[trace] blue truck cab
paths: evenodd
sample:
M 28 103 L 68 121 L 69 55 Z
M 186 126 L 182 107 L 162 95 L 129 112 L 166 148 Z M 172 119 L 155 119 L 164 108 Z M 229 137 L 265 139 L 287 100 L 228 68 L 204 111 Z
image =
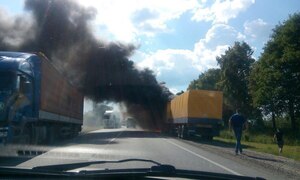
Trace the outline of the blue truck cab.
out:
M 82 120 L 80 117 L 75 123 L 71 121 L 62 121 L 63 117 L 58 113 L 52 112 L 52 114 L 48 115 L 50 112 L 44 111 L 41 111 L 41 105 L 42 101 L 41 92 L 41 84 L 42 80 L 41 71 L 42 56 L 33 53 L 11 52 L 0 52 L 0 144 L 13 143 L 36 143 L 53 141 L 56 136 L 65 134 L 69 130 L 72 134 L 76 134 L 81 130 Z M 45 117 L 45 112 L 47 113 Z

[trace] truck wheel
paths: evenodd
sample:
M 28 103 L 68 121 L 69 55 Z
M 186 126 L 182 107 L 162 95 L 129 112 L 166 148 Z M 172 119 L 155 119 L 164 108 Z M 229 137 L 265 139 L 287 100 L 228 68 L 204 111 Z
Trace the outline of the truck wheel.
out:
M 182 139 L 189 139 L 190 137 L 189 131 L 187 130 L 189 130 L 187 126 L 185 125 L 183 125 L 182 128 Z
M 46 142 L 49 146 L 50 145 L 54 144 L 56 137 L 56 132 L 54 127 L 52 126 L 51 126 L 47 128 L 47 137 Z
M 208 135 L 204 135 L 206 136 L 203 136 L 203 139 L 208 141 L 212 141 L 213 140 L 213 136 Z
M 29 127 L 24 127 L 22 134 L 22 136 L 20 140 L 20 144 L 30 144 L 31 136 L 30 135 L 30 131 Z
M 178 138 L 181 138 L 182 136 L 181 131 L 182 133 L 181 128 L 181 126 L 178 126 L 177 130 L 177 134 Z
M 208 140 L 211 141 L 213 140 L 213 136 L 208 136 Z
M 72 133 L 71 138 L 74 138 L 78 136 L 80 131 L 80 128 L 79 128 L 75 126 L 75 127 L 72 128 Z
M 38 132 L 37 127 L 34 127 L 32 126 L 31 136 L 30 143 L 31 144 L 35 145 L 39 143 L 39 136 Z

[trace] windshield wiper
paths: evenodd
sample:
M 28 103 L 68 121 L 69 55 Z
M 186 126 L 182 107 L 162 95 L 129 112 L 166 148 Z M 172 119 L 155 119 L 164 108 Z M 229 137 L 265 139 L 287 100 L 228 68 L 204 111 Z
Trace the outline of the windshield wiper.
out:
M 31 177 L 35 177 L 39 178 L 44 177 L 52 177 L 84 178 L 88 177 L 93 178 L 123 178 L 130 179 L 133 177 L 136 179 L 148 177 L 170 177 L 179 178 L 202 179 L 224 179 L 228 180 L 239 179 L 239 180 L 246 179 L 251 179 L 262 180 L 265 178 L 255 177 L 241 176 L 237 175 L 212 172 L 187 170 L 177 169 L 172 165 L 162 164 L 152 160 L 144 159 L 123 159 L 125 160 L 111 161 L 96 161 L 79 163 L 65 164 L 42 166 L 35 167 L 32 169 L 20 169 L 3 167 L 2 169 L 0 166 L 0 175 L 7 175 L 7 177 L 14 176 Z M 130 161 L 144 162 L 148 162 L 156 165 L 149 168 L 127 169 L 108 169 L 85 171 L 87 170 L 82 170 L 78 172 L 68 172 L 68 170 L 71 170 L 84 167 L 95 164 L 115 163 L 132 162 Z
M 115 160 L 117 161 L 112 160 L 98 161 L 82 162 L 78 163 L 62 164 L 55 165 L 39 166 L 32 168 L 32 170 L 52 171 L 59 172 L 71 170 L 97 164 L 116 163 L 133 162 L 131 161 L 142 162 L 148 162 L 156 165 L 158 165 L 153 167 L 164 167 L 166 166 L 162 166 L 162 164 L 152 160 L 144 159 L 130 158 L 132 159 Z M 173 166 L 174 170 L 176 169 Z

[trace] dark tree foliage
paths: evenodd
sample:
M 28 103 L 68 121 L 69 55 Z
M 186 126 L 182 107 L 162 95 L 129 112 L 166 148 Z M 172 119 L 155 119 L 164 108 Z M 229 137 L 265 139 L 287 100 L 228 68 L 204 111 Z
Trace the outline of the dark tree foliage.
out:
M 296 130 L 297 128 L 296 121 L 299 120 L 300 96 L 300 12 L 289 17 L 289 19 L 276 27 L 273 31 L 271 38 L 265 46 L 262 54 L 258 62 L 255 64 L 254 69 L 251 75 L 251 92 L 255 106 L 263 108 L 265 112 L 273 114 L 272 115 L 274 129 L 276 127 L 275 120 L 275 114 L 288 114 L 291 121 L 291 129 Z
M 178 96 L 184 93 L 184 91 L 181 91 L 175 94 Z
M 189 86 L 188 88 L 189 90 L 194 89 L 212 90 L 218 90 L 217 85 L 217 84 L 220 80 L 221 70 L 219 69 L 210 69 L 205 72 L 200 74 L 198 78 L 198 79 L 192 81 Z
M 220 81 L 217 86 L 223 91 L 224 95 L 224 102 L 228 108 L 231 111 L 237 108 L 241 109 L 241 110 L 246 116 L 250 118 L 251 114 L 253 114 L 252 101 L 248 88 L 249 80 L 249 76 L 251 71 L 252 65 L 255 61 L 252 57 L 253 51 L 247 43 L 243 42 L 236 42 L 233 46 L 228 48 L 222 56 L 217 57 L 217 61 L 220 67 L 221 71 L 221 76 Z
M 199 78 L 191 82 L 188 89 L 218 90 L 223 91 L 224 95 L 223 114 L 223 119 L 227 125 L 228 118 L 234 113 L 236 108 L 240 108 L 244 114 L 249 118 L 261 119 L 261 116 L 258 110 L 252 107 L 252 99 L 249 92 L 249 78 L 253 63 L 255 61 L 252 57 L 253 51 L 247 43 L 243 42 L 235 42 L 235 44 L 231 47 L 226 50 L 224 54 L 216 58 L 219 65 L 220 65 L 220 69 L 210 69 L 203 73 L 199 75 Z

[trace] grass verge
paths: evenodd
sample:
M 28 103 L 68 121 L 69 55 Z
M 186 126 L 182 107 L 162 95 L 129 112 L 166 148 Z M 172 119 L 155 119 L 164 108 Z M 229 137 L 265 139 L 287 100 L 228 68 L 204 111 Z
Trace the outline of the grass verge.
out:
M 267 153 L 275 155 L 279 155 L 278 147 L 277 144 L 269 144 L 254 142 L 248 142 L 242 141 L 242 143 L 244 146 L 245 144 L 247 149 L 253 150 L 255 151 Z M 300 146 L 298 145 L 293 146 L 291 145 L 284 145 L 283 149 L 283 153 L 281 154 L 280 155 L 285 157 L 290 158 L 295 160 L 300 161 Z M 219 137 L 214 137 L 214 140 L 216 140 L 227 143 L 235 143 L 235 140 L 233 139 L 227 139 Z

